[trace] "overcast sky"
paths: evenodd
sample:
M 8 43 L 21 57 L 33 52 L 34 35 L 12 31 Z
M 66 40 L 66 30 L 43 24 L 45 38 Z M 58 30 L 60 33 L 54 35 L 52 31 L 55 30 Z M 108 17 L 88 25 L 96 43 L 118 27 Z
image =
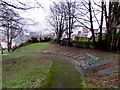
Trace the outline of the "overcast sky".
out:
M 40 3 L 42 6 L 43 7 L 45 8 L 35 8 L 21 13 L 22 16 L 28 18 L 32 18 L 30 19 L 35 20 L 33 21 L 37 23 L 33 26 L 29 26 L 29 30 L 34 31 L 43 31 L 41 32 L 46 33 L 48 30 L 48 28 L 51 32 L 51 26 L 50 28 L 48 21 L 47 23 L 47 19 L 46 19 L 49 14 L 49 6 L 54 2 L 52 1 L 57 2 L 61 0 L 35 0 L 37 1 L 33 0 L 29 0 L 29 2 L 33 2 L 31 3 L 36 4 L 36 1 Z M 60 1 L 64 1 L 66 0 L 62 0 Z M 97 28 L 97 27 L 98 26 L 94 27 Z M 100 0 L 96 0 L 98 1 Z
M 51 30 L 49 29 L 51 29 L 48 23 L 47 24 L 47 19 L 46 19 L 49 14 L 49 7 L 52 3 L 53 1 L 57 2 L 61 0 L 19 0 L 20 1 L 24 3 L 25 3 L 26 1 L 27 5 L 32 6 L 38 6 L 40 5 L 36 4 L 36 1 L 40 3 L 42 7 L 45 7 L 43 8 L 39 7 L 41 8 L 36 8 L 25 11 L 19 11 L 21 16 L 25 18 L 29 18 L 33 20 L 32 24 L 33 23 L 35 23 L 35 25 L 29 26 L 28 26 L 27 30 L 28 29 L 32 31 L 43 31 L 41 32 L 46 33 L 47 29 Z M 16 0 L 5 0 L 11 3 L 13 3 L 17 4 Z M 98 27 L 96 23 L 94 27 L 95 28 L 97 28 Z M 94 1 L 98 2 L 101 0 L 96 0 Z M 65 0 L 62 0 L 63 1 Z

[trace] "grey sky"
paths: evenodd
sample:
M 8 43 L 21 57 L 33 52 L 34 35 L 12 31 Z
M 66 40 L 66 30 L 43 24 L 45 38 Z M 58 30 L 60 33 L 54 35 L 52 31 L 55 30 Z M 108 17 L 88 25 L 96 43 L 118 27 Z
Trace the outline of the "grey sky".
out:
M 36 4 L 36 1 L 40 3 L 44 8 L 45 9 L 41 8 L 36 8 L 25 11 L 19 11 L 21 16 L 25 18 L 29 18 L 33 20 L 32 24 L 33 23 L 36 22 L 35 25 L 30 26 L 29 25 L 27 29 L 31 30 L 32 31 L 42 31 L 44 33 L 48 32 L 47 31 L 47 29 L 51 29 L 51 28 L 47 22 L 47 19 L 46 18 L 49 14 L 49 7 L 52 3 L 54 1 L 61 1 L 59 0 L 18 0 L 24 3 L 27 2 L 26 4 L 30 6 L 37 6 L 35 5 L 39 6 Z M 9 2 L 17 4 L 16 0 L 7 0 L 5 1 L 9 1 Z M 94 28 L 98 28 L 98 25 L 96 24 L 95 23 Z M 101 0 L 95 0 L 94 1 L 98 2 Z M 66 0 L 61 0 L 64 1 Z M 77 0 L 79 1 L 81 0 Z

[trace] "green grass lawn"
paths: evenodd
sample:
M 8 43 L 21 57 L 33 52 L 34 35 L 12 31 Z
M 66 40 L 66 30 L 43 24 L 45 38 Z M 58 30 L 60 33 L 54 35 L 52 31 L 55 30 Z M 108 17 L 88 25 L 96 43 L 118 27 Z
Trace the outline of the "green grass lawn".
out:
M 37 55 L 39 54 L 33 55 L 30 54 L 26 55 L 21 53 L 24 51 L 35 51 L 44 50 L 47 46 L 47 48 L 51 45 L 48 43 L 34 43 L 36 44 L 31 44 L 17 49 L 12 53 L 20 53 L 22 54 L 14 55 L 7 55 L 3 56 L 2 61 L 2 71 L 3 69 L 2 76 L 3 81 L 2 83 L 2 87 L 5 88 L 41 88 L 39 87 L 48 88 L 82 88 L 83 84 L 86 85 L 81 78 L 80 75 L 75 69 L 72 63 L 69 62 L 69 60 L 63 57 L 53 56 Z
M 15 50 L 14 53 L 16 52 L 20 53 L 18 52 L 23 52 L 36 51 L 42 50 L 50 44 L 48 43 L 33 43 L 35 44 L 26 45 L 28 46 L 21 47 Z
M 17 53 L 25 52 L 36 51 L 42 50 L 46 47 L 50 45 L 49 43 L 32 43 L 34 44 L 30 44 L 26 46 L 21 47 L 17 49 L 13 52 L 8 52 L 8 50 L 3 50 L 3 52 L 4 54 Z M 1 52 L 0 51 L 0 53 L 1 53 Z
M 46 58 L 42 56 L 34 55 L 9 55 L 7 56 L 3 56 L 3 65 L 2 70 L 3 68 L 2 76 L 3 82 L 2 84 L 3 88 L 38 88 L 42 86 L 42 81 L 45 79 L 50 67 L 52 63 L 51 61 Z

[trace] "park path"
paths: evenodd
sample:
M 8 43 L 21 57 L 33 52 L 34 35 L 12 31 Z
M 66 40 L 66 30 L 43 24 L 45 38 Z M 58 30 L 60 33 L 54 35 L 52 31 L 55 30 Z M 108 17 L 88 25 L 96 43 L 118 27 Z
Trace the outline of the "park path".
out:
M 74 47 L 72 50 L 71 47 L 68 51 L 68 49 L 65 49 L 66 47 L 60 50 L 62 50 L 63 51 L 57 50 L 52 50 L 46 49 L 43 51 L 34 51 L 23 53 L 13 53 L 16 54 L 29 54 L 27 55 L 31 54 L 42 55 L 53 57 L 56 56 L 56 57 L 60 56 L 63 57 L 68 58 L 72 61 L 74 65 L 76 65 L 78 64 L 74 61 L 79 61 L 78 58 L 79 60 L 78 56 L 81 57 L 84 55 L 82 54 L 89 53 L 98 57 L 102 57 L 103 60 L 108 59 L 109 59 L 113 62 L 108 65 L 102 65 L 102 66 L 97 68 L 96 70 L 102 70 L 104 68 L 116 66 L 117 62 L 118 63 L 117 59 L 118 55 L 116 54 L 105 52 L 99 51 L 93 50 L 91 53 L 91 50 L 81 49 L 80 50 L 78 54 L 78 52 L 74 53 Z M 70 71 L 69 67 L 67 67 L 66 66 L 65 69 L 67 68 L 67 70 L 66 71 L 63 69 L 65 67 L 64 66 L 61 65 L 66 65 L 65 63 L 61 63 L 62 61 L 64 62 L 64 59 L 60 59 L 60 62 L 59 60 L 59 59 L 54 60 L 53 58 L 53 61 L 53 66 L 51 67 L 51 71 L 49 71 L 53 73 L 50 73 L 49 77 L 46 78 L 50 78 L 45 81 L 46 85 L 46 86 L 43 87 L 50 87 L 54 88 L 57 87 L 61 87 L 62 89 L 62 87 L 66 88 L 64 87 L 70 88 L 70 84 L 72 88 L 73 87 L 81 87 L 81 83 L 79 79 L 79 85 L 74 85 L 73 83 L 77 84 L 75 83 L 76 81 L 75 79 L 74 82 L 72 81 L 74 80 L 70 78 L 72 77 L 72 75 L 76 76 L 73 73 L 78 72 L 76 71 Z M 110 74 L 101 75 L 97 74 L 95 75 L 79 76 L 75 78 L 77 79 L 78 77 L 82 77 L 85 81 L 86 82 L 90 84 L 91 85 L 94 85 L 95 87 L 104 88 L 108 88 L 115 87 L 116 89 L 116 84 L 118 80 L 118 74 L 117 74 L 119 72 L 114 73 L 112 73 L 109 75 Z M 54 64 L 54 63 L 58 63 L 55 61 L 58 61 L 59 63 L 58 67 L 59 65 L 61 68 L 61 69 L 59 68 L 58 69 L 56 64 Z M 65 76 L 64 74 L 65 74 L 64 72 L 66 72 L 68 73 L 69 70 L 69 74 Z M 63 77 L 65 80 L 61 79 L 62 76 L 59 75 L 63 75 L 66 77 Z M 70 79 L 69 81 L 68 81 L 65 79 L 68 78 Z M 63 73 L 62 72 L 61 70 L 63 70 L 64 70 Z M 71 82 L 72 84 L 68 83 Z M 57 83 L 58 81 L 60 83 Z M 57 77 L 54 76 L 56 75 Z M 68 82 L 64 82 L 66 81 L 67 81 Z M 78 51 L 77 49 L 76 51 Z M 57 82 L 55 82 L 56 80 Z M 92 87 L 94 86 L 90 86 Z M 73 51 L 70 51 L 71 50 Z M 74 70 L 74 67 L 73 68 Z M 58 72 L 55 72 L 56 71 Z M 117 86 L 118 88 L 118 85 Z
M 74 68 L 73 64 L 64 59 L 60 59 L 59 57 L 54 57 L 52 58 L 53 64 L 49 73 L 47 77 L 43 86 L 44 89 L 44 87 L 51 88 L 82 88 L 82 82 L 81 78 L 79 74 Z
M 49 59 L 50 57 L 50 61 L 51 59 L 53 63 L 52 65 L 49 73 L 48 74 L 48 75 L 43 84 L 43 88 L 82 88 L 82 81 L 81 77 L 79 73 L 75 68 L 73 64 L 73 63 L 70 62 L 65 59 L 65 57 L 57 56 L 59 55 L 49 54 L 35 54 L 38 55 L 43 55 L 48 56 Z M 3 54 L 6 55 L 12 55 L 21 54 L 25 54 L 30 55 L 34 53 L 14 53 L 12 54 Z

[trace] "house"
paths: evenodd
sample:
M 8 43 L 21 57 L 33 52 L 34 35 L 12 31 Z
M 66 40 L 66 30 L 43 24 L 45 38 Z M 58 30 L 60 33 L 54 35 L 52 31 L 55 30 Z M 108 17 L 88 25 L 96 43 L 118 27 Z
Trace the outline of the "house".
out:
M 74 39 L 74 38 L 79 37 L 83 37 L 90 38 L 92 34 L 91 33 L 87 28 L 83 27 L 81 30 L 77 30 L 77 32 L 74 32 L 74 36 L 73 41 Z
M 94 29 L 94 33 L 96 37 L 99 36 L 100 30 L 101 29 Z M 106 27 L 102 27 L 102 35 L 104 36 L 107 32 L 107 31 Z
M 80 28 L 77 28 L 76 30 L 72 30 L 74 31 L 71 33 L 71 38 L 74 40 L 75 37 L 88 37 L 89 33 L 88 35 L 89 30 L 87 28 L 83 27 L 80 31 Z M 67 31 L 65 31 L 62 36 L 61 40 L 68 38 L 68 34 Z
M 82 29 L 79 28 L 75 30 L 74 29 L 72 34 L 71 32 L 71 37 L 73 40 L 77 37 L 82 37 L 91 38 L 92 34 L 91 31 L 84 27 L 80 28 Z M 68 38 L 68 34 L 67 31 L 65 31 L 62 36 L 61 40 L 66 39 Z M 99 36 L 100 30 L 101 29 L 94 29 L 94 33 L 96 37 Z M 105 26 L 104 28 L 103 26 L 102 30 L 102 34 L 105 35 L 107 31 Z

